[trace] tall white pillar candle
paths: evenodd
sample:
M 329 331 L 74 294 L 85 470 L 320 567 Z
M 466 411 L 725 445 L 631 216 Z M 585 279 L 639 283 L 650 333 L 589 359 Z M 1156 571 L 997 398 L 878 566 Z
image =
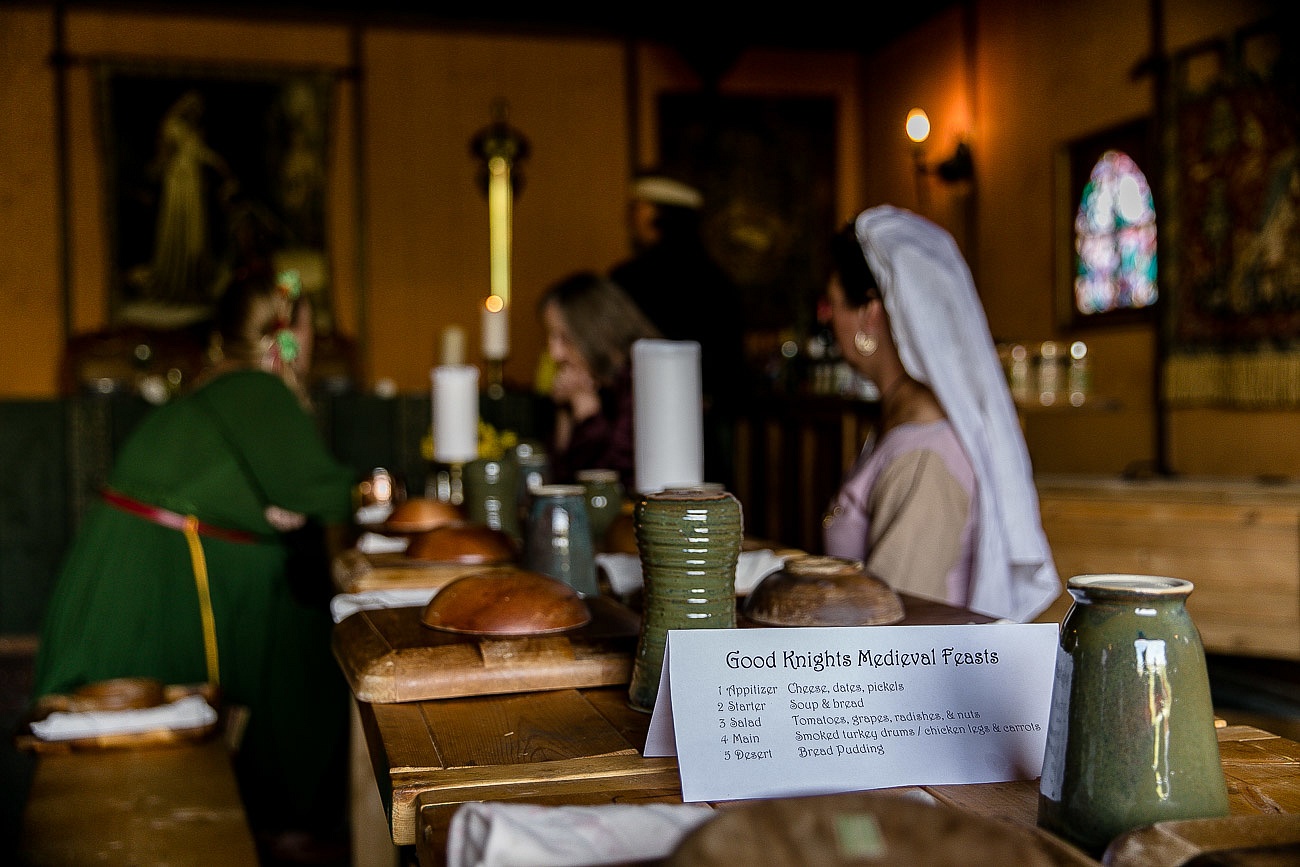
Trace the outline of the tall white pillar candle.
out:
M 441 337 L 441 344 L 439 365 L 461 365 L 465 363 L 465 334 L 464 329 L 456 325 L 450 325 L 443 329 Z
M 478 455 L 478 423 L 479 419 L 478 368 L 472 365 L 442 365 L 432 371 L 432 403 L 434 459 L 443 463 L 459 463 L 474 460 Z
M 703 423 L 700 343 L 693 341 L 675 341 L 656 339 L 641 339 L 632 346 L 632 368 L 634 399 L 634 436 L 635 482 L 638 493 L 651 493 L 673 487 L 696 485 L 703 482 Z
M 485 301 L 482 311 L 482 353 L 485 360 L 497 361 L 506 359 L 509 354 L 509 305 L 505 304 L 500 296 L 490 294 Z

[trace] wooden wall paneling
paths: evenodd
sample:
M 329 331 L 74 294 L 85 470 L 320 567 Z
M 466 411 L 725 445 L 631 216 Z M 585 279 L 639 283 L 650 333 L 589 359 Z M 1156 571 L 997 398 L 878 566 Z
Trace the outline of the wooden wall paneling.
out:
M 1046 533 L 1062 580 L 1078 574 L 1105 573 L 1155 574 L 1191 580 L 1195 586 L 1187 604 L 1208 652 L 1300 660 L 1300 488 L 1197 480 L 1151 484 L 1118 482 L 1114 480 L 1062 483 L 1039 479 L 1040 508 Z

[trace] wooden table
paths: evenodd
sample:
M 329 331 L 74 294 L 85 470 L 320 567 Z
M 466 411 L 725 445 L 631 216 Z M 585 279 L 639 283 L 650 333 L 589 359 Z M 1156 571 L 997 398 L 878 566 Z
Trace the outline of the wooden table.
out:
M 620 684 L 409 701 L 358 702 L 360 723 L 394 844 L 415 847 L 422 866 L 443 865 L 451 815 L 465 802 L 495 800 L 551 805 L 682 802 L 676 758 L 647 758 L 642 755 L 650 716 L 628 708 L 626 685 Z M 1300 744 L 1249 726 L 1221 727 L 1219 735 L 1233 816 L 1300 813 Z M 941 804 L 1024 826 L 1036 824 L 1037 781 L 1020 781 L 990 784 L 918 787 Z M 904 595 L 905 625 L 989 622 L 990 618 Z
M 667 802 L 682 803 L 675 758 L 641 758 L 649 717 L 627 709 L 624 689 L 598 688 L 367 707 L 362 712 L 370 742 L 390 745 L 390 811 L 396 843 L 414 843 L 421 867 L 440 867 L 444 864 L 448 827 L 457 808 L 466 801 L 512 801 L 546 805 Z M 1300 744 L 1253 727 L 1232 725 L 1218 730 L 1232 816 L 1300 814 Z M 920 786 L 889 791 L 922 791 L 941 804 L 1032 829 L 1037 820 L 1038 781 L 1013 781 L 987 784 Z M 441 759 L 429 763 L 430 750 L 437 750 Z
M 595 803 L 660 793 L 680 800 L 680 783 L 675 759 L 641 757 L 650 717 L 627 707 L 627 685 L 468 696 L 424 701 L 358 703 L 359 715 L 395 844 L 416 844 L 416 812 L 427 808 L 446 818 L 464 800 L 517 799 L 556 795 L 571 803 Z M 904 596 L 905 626 L 989 622 L 991 618 L 930 601 Z
M 133 749 L 103 749 L 40 755 L 25 810 L 21 847 L 23 863 L 31 866 L 84 864 L 255 865 L 259 861 L 235 781 L 226 742 L 217 736 L 203 741 Z

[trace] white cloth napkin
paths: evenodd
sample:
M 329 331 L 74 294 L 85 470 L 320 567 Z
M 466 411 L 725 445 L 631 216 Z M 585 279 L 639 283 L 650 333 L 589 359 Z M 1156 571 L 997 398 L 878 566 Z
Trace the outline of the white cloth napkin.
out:
M 358 539 L 356 549 L 365 554 L 398 553 L 404 552 L 409 545 L 411 539 L 403 537 L 393 537 L 369 531 L 362 534 Z
M 737 595 L 746 595 L 766 576 L 782 568 L 786 560 L 769 549 L 740 552 L 736 569 L 735 588 Z M 625 595 L 641 588 L 643 584 L 639 555 L 622 553 L 597 554 L 595 559 L 598 566 L 604 569 L 613 591 L 618 595 Z
M 333 597 L 330 605 L 333 622 L 338 623 L 347 617 L 362 610 L 414 607 L 427 605 L 437 590 L 429 588 L 410 588 L 403 589 L 379 590 L 340 594 Z
M 688 833 L 715 815 L 712 808 L 699 805 L 655 804 L 615 804 L 591 806 L 546 806 L 492 802 L 470 802 L 459 807 L 450 822 L 447 850 L 447 867 L 567 867 L 571 865 L 603 865 L 665 858 Z
M 634 592 L 642 586 L 643 582 L 640 565 L 639 556 L 635 554 L 619 553 L 601 553 L 595 555 L 595 562 L 598 568 L 603 569 L 615 594 L 621 596 Z
M 164 730 L 182 730 L 202 727 L 217 722 L 217 712 L 201 695 L 190 695 L 170 703 L 150 708 L 109 711 L 67 712 L 53 712 L 44 720 L 31 722 L 31 731 L 39 738 L 50 741 L 67 740 L 108 735 L 137 733 Z
M 376 503 L 358 508 L 355 513 L 355 522 L 361 526 L 383 523 L 392 513 L 395 507 L 390 503 Z
M 754 589 L 763 578 L 783 567 L 786 559 L 767 548 L 756 551 L 740 552 L 736 574 L 736 591 L 738 595 L 745 595 Z

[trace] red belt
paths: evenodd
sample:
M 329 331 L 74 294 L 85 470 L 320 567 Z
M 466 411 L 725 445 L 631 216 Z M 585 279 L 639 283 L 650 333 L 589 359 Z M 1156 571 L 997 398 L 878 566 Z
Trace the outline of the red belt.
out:
M 184 530 L 188 520 L 187 516 L 140 502 L 110 489 L 105 489 L 102 493 L 104 500 L 109 504 L 123 511 L 140 516 L 156 524 L 180 531 Z M 263 540 L 258 535 L 247 531 L 219 527 L 196 521 L 197 532 L 201 535 L 232 542 L 243 543 L 255 543 Z

